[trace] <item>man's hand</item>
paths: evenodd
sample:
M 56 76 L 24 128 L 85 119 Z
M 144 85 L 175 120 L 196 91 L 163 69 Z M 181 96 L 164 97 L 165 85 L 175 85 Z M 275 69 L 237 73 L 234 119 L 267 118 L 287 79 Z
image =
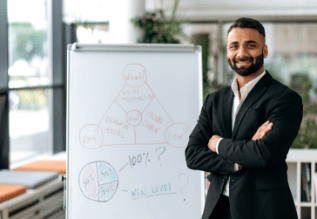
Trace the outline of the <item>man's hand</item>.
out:
M 273 125 L 273 123 L 271 123 L 268 121 L 261 126 L 260 126 L 255 134 L 252 138 L 252 140 L 256 140 L 261 139 L 272 129 Z M 208 148 L 213 151 L 216 152 L 216 147 L 218 140 L 222 137 L 218 135 L 213 135 L 210 139 L 208 143 Z M 238 164 L 240 170 L 242 167 L 242 166 Z
M 271 123 L 269 121 L 265 122 L 262 126 L 260 126 L 255 134 L 252 138 L 252 140 L 255 140 L 253 141 L 260 139 L 262 139 L 266 134 L 268 132 L 272 129 L 273 125 L 273 123 Z
M 216 152 L 216 147 L 218 140 L 222 137 L 218 135 L 213 135 L 210 139 L 208 143 L 208 148 L 213 151 Z

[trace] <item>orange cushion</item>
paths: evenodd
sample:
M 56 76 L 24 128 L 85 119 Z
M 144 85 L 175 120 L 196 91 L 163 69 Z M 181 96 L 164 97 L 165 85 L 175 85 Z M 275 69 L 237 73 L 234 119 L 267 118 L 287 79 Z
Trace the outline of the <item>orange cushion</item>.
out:
M 66 161 L 60 161 L 52 160 L 46 161 L 42 160 L 44 161 L 36 161 L 32 163 L 27 164 L 14 169 L 14 171 L 55 171 L 61 174 L 66 174 Z
M 1 185 L 0 183 L 0 203 L 7 200 L 15 197 L 26 192 L 27 188 L 26 186 L 14 185 Z

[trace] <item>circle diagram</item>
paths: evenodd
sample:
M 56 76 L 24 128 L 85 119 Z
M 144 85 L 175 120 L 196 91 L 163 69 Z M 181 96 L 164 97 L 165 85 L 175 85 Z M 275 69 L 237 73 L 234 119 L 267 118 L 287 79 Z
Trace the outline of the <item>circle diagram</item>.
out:
M 126 118 L 129 125 L 136 126 L 140 124 L 142 120 L 142 114 L 137 110 L 133 110 L 127 113 L 127 117 Z
M 178 148 L 182 148 L 186 146 L 188 142 L 189 136 L 191 132 L 191 131 L 190 127 L 186 124 L 182 123 L 174 123 L 167 128 L 164 135 L 165 138 L 167 143 L 173 147 Z
M 79 139 L 80 142 L 84 147 L 92 149 L 99 147 L 102 143 L 104 139 L 104 136 L 102 131 L 97 125 L 91 124 L 89 124 L 85 126 L 80 130 Z
M 140 64 L 135 63 L 133 64 L 126 65 L 123 71 L 123 78 L 126 84 L 127 84 L 133 87 L 139 87 L 146 83 L 147 77 L 146 69 Z
M 119 179 L 118 181 L 118 176 L 115 170 L 109 163 L 102 161 L 98 161 L 87 164 L 83 167 L 79 175 L 79 185 L 82 192 L 85 197 L 91 200 L 99 202 L 106 202 L 110 200 L 115 194 L 118 187 Z

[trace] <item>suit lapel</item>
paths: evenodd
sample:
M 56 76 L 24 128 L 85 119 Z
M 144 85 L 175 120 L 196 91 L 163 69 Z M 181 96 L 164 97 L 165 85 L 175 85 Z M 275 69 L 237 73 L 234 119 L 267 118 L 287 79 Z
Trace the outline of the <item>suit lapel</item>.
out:
M 252 105 L 267 89 L 271 82 L 272 77 L 267 70 L 266 73 L 258 82 L 250 92 L 245 100 L 242 105 L 237 115 L 236 116 L 234 127 L 232 134 L 232 138 L 234 139 L 235 138 L 240 125 L 247 111 Z
M 223 126 L 224 134 L 222 137 L 229 138 L 231 138 L 232 132 L 232 109 L 234 94 L 230 86 L 228 89 L 225 89 L 223 95 L 221 103 L 222 103 L 221 109 L 223 122 Z

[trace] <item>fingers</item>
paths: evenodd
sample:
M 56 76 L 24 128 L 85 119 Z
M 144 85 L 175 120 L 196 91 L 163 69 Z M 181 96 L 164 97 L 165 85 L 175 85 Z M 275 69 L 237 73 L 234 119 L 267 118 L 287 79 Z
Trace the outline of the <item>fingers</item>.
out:
M 265 125 L 262 130 L 262 133 L 266 134 L 266 133 L 272 129 L 273 125 L 273 123 L 269 123 Z
M 259 128 L 255 134 L 252 138 L 252 140 L 256 140 L 261 139 L 272 129 L 273 125 L 273 123 L 272 123 L 268 121 L 266 122 L 260 127 Z
M 273 125 L 273 123 L 270 123 L 268 124 L 264 127 L 263 128 L 261 132 L 260 139 L 261 139 L 272 129 Z
M 266 122 L 260 126 L 259 130 L 262 131 L 266 129 L 271 123 L 268 121 Z
M 263 132 L 263 130 L 265 130 L 269 123 L 270 122 L 266 122 L 260 126 L 257 131 L 258 135 L 259 134 Z
M 216 147 L 218 140 L 222 137 L 218 135 L 213 135 L 209 140 L 207 147 L 211 150 L 215 152 L 216 152 L 217 147 Z

